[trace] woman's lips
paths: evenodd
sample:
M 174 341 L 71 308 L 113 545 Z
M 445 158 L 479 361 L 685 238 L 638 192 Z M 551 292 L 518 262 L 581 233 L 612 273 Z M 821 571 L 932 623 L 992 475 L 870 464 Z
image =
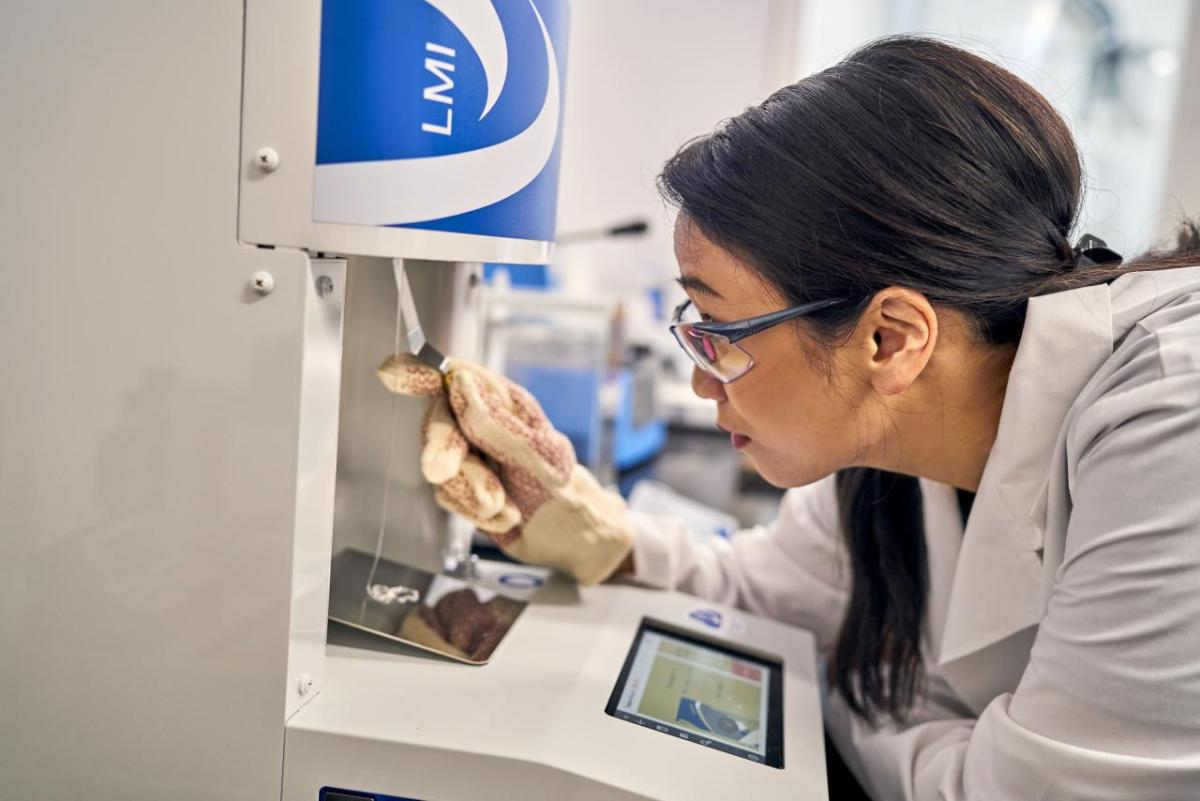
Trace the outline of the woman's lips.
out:
M 734 432 L 722 425 L 718 423 L 717 427 L 730 435 L 731 443 L 734 448 L 739 451 L 748 446 L 752 442 L 751 438 L 745 435 Z

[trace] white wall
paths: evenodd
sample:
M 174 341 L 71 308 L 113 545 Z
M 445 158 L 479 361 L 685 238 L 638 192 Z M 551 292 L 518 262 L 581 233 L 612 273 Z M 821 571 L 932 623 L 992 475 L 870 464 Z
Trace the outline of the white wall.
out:
M 834 64 L 864 42 L 891 32 L 895 29 L 891 0 L 805 0 L 794 34 L 794 55 L 795 73 L 790 79 L 795 80 Z
M 653 227 L 648 237 L 600 244 L 562 247 L 559 259 L 568 278 L 613 280 L 626 286 L 669 280 L 675 271 L 668 216 L 655 188 L 655 177 L 664 161 L 691 137 L 708 132 L 720 121 L 759 101 L 790 79 L 798 0 L 575 0 L 572 6 L 558 228 L 560 233 L 602 226 L 632 217 L 645 216 Z

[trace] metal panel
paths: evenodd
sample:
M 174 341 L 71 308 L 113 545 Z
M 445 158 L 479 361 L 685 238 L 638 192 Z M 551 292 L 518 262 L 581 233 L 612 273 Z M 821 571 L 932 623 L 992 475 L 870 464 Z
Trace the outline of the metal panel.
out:
M 238 2 L 162 3 L 145 0 L 61 4 L 28 1 L 0 4 L 0 89 L 6 121 L 0 131 L 5 190 L 0 200 L 4 250 L 0 337 L 4 344 L 0 429 L 0 791 L 5 798 L 258 801 L 279 797 L 298 441 L 307 259 L 302 253 L 239 247 L 236 230 L 243 9 Z M 271 272 L 275 290 L 263 297 L 248 285 L 255 270 Z
M 305 289 L 305 321 L 301 397 L 292 590 L 287 682 L 285 687 L 286 713 L 288 718 L 319 691 L 325 656 L 337 454 L 346 262 L 340 259 L 319 259 L 311 261 Z

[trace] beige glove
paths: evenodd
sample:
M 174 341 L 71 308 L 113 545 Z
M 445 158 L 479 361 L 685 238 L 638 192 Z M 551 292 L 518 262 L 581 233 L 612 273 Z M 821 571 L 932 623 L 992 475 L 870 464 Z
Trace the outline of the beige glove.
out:
M 570 441 L 552 427 L 535 399 L 524 388 L 478 365 L 453 362 L 447 376 L 407 355 L 389 357 L 377 371 L 386 387 L 403 395 L 433 397 L 424 425 L 421 465 L 424 476 L 434 486 L 438 505 L 471 521 L 509 555 L 524 562 L 560 568 L 587 586 L 605 580 L 619 567 L 631 549 L 633 537 L 625 503 L 616 493 L 603 489 L 587 469 L 577 464 Z

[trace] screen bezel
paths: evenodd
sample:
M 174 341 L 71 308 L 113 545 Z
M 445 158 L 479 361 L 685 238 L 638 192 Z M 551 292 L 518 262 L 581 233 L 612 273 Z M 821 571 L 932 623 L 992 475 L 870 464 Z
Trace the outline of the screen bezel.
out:
M 607 714 L 617 719 L 657 731 L 698 745 L 742 758 L 755 764 L 765 765 L 779 769 L 783 769 L 783 660 L 732 645 L 726 641 L 706 637 L 696 632 L 644 617 L 641 621 L 629 649 L 605 710 Z M 619 710 L 620 700 L 644 636 L 647 631 L 677 639 L 751 663 L 768 671 L 768 687 L 765 755 L 761 756 L 716 739 L 703 743 L 696 732 Z

